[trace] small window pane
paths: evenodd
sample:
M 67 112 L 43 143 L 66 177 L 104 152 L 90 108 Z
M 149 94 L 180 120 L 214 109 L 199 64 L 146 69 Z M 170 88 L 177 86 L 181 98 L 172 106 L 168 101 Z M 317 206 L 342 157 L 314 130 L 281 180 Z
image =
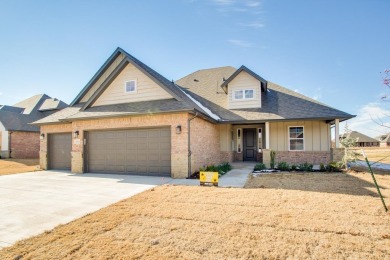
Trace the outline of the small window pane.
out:
M 235 99 L 243 99 L 243 91 L 242 90 L 240 91 L 235 91 Z
M 129 81 L 127 82 L 126 83 L 126 92 L 135 92 L 136 90 L 136 85 L 135 81 Z
M 253 91 L 254 90 L 245 90 L 245 97 L 246 99 L 250 99 L 253 98 L 253 94 L 254 96 Z
M 303 138 L 303 127 L 291 127 L 289 131 L 289 134 L 290 138 Z
M 303 139 L 294 139 L 290 140 L 290 150 L 296 150 L 300 151 L 304 150 L 303 145 Z

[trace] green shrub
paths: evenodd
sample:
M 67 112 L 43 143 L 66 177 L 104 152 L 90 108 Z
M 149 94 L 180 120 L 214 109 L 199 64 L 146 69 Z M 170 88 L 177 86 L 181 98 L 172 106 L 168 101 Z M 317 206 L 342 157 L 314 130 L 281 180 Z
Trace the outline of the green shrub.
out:
M 322 162 L 320 165 L 320 170 L 321 172 L 325 172 L 326 171 L 326 167 Z
M 291 170 L 295 171 L 300 169 L 298 167 L 298 166 L 294 164 L 292 165 L 291 166 Z
M 329 172 L 340 172 L 341 170 L 341 164 L 336 162 L 331 162 L 327 165 L 326 170 Z
M 214 165 L 209 165 L 211 166 L 207 166 L 205 171 L 210 172 L 219 172 L 219 171 L 218 167 Z
M 286 162 L 280 162 L 279 161 L 278 166 L 277 168 L 282 171 L 289 171 L 290 169 L 290 167 L 288 163 Z
M 271 169 L 274 169 L 275 167 L 275 160 L 276 152 L 271 150 L 270 153 L 270 163 Z
M 226 173 L 232 169 L 232 166 L 227 162 L 225 163 L 223 163 L 217 166 L 218 170 L 218 172 L 222 175 Z
M 217 172 L 221 175 L 223 175 L 232 169 L 232 167 L 228 162 L 217 165 L 213 165 L 205 166 L 201 167 L 199 171 L 216 172 Z
M 260 171 L 266 169 L 266 168 L 265 164 L 261 163 L 257 163 L 254 168 L 255 171 Z
M 303 171 L 312 171 L 313 165 L 306 162 L 304 163 L 299 165 L 299 169 Z

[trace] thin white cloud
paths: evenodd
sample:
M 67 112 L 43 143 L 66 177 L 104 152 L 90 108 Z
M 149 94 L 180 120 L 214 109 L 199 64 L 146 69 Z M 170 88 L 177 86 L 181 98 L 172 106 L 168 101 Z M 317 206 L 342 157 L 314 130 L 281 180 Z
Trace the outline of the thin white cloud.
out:
M 251 23 L 240 23 L 241 26 L 249 27 L 254 28 L 261 28 L 265 27 L 265 24 L 260 22 L 253 22 Z
M 236 2 L 233 0 L 211 0 L 211 3 L 218 5 L 226 6 L 227 5 L 232 5 Z
M 0 96 L 3 95 L 2 91 L 1 93 L 0 91 Z
M 357 112 L 356 117 L 347 121 L 350 130 L 358 131 L 371 137 L 375 137 L 381 134 L 385 133 L 390 132 L 390 107 L 385 103 L 368 103 L 360 108 Z M 345 131 L 341 127 L 341 132 Z M 381 127 L 381 124 L 386 125 Z M 344 128 L 345 124 L 342 125 Z
M 323 88 L 319 87 L 316 89 L 316 93 L 312 96 L 312 99 L 317 100 L 321 99 L 322 97 L 322 89 Z
M 261 2 L 259 1 L 248 1 L 247 3 L 246 1 L 246 6 L 251 7 L 256 7 L 260 6 Z
M 228 39 L 228 42 L 234 45 L 241 47 L 247 48 L 255 46 L 253 44 L 253 43 L 247 41 L 234 39 L 230 39 L 229 41 Z

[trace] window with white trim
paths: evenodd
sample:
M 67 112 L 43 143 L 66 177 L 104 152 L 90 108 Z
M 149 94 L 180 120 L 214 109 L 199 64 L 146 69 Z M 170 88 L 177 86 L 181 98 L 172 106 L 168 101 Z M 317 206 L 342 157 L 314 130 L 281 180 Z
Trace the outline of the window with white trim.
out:
M 254 99 L 254 89 L 246 89 L 242 90 L 235 90 L 234 93 L 234 98 L 235 100 L 239 100 Z
M 262 140 L 262 128 L 258 128 L 258 152 L 262 152 L 263 143 Z
M 137 84 L 136 80 L 129 80 L 131 81 L 126 81 L 125 84 L 125 92 L 128 93 L 136 93 L 137 91 Z
M 295 127 L 289 127 L 289 150 L 292 151 L 304 151 L 304 127 L 302 126 L 298 126 L 300 127 L 293 126 Z
M 241 148 L 241 138 L 242 130 L 243 129 L 239 128 L 237 130 L 237 153 L 241 153 L 242 149 Z

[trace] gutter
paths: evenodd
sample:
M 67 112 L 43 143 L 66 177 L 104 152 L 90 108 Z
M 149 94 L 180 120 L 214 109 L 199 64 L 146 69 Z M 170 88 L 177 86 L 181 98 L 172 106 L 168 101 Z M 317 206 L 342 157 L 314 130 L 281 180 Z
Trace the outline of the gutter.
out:
M 188 138 L 188 178 L 189 178 L 192 172 L 191 167 L 191 157 L 192 153 L 191 148 L 191 144 L 190 131 L 191 121 L 197 117 L 198 116 L 198 112 L 195 112 L 195 115 L 187 120 Z

